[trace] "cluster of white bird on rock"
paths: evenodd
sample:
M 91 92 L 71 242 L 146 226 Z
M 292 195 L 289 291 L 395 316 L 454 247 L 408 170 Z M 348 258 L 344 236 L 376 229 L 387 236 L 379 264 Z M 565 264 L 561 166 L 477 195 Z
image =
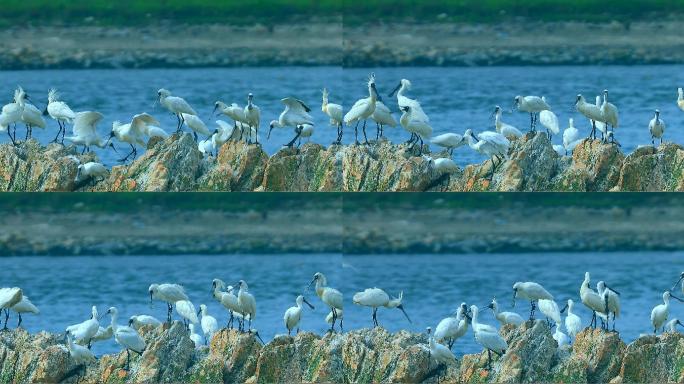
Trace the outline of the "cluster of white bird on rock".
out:
M 130 365 L 130 351 L 142 355 L 147 345 L 139 333 L 141 326 L 161 326 L 162 322 L 154 317 L 144 314 L 130 316 L 127 326 L 117 324 L 118 312 L 117 307 L 110 307 L 105 314 L 110 316 L 110 325 L 101 326 L 97 308 L 93 306 L 88 320 L 66 327 L 65 344 L 76 364 L 83 364 L 96 358 L 90 350 L 92 344 L 112 338 L 127 351 L 126 370 Z M 434 330 L 427 328 L 429 343 L 425 347 L 437 363 L 442 364 L 456 359 L 452 349 L 456 341 L 466 335 L 471 327 L 476 342 L 488 351 L 488 367 L 492 365 L 492 353 L 502 356 L 509 347 L 496 327 L 479 322 L 480 307 L 462 302 L 452 315 L 441 320 Z M 529 322 L 534 323 L 537 308 L 545 316 L 548 327 L 555 327 L 553 336 L 559 348 L 571 344 L 583 327 L 582 319 L 574 312 L 575 302 L 570 298 L 561 310 L 553 295 L 537 282 L 516 282 L 513 286 L 513 308 L 518 298 L 530 302 Z M 208 344 L 219 329 L 218 321 L 208 313 L 207 306 L 202 304 L 197 312 L 181 284 L 151 284 L 148 290 L 151 306 L 154 299 L 167 304 L 166 323 L 171 324 L 174 309 L 180 317 L 196 347 Z M 246 282 L 242 279 L 236 284 L 237 292 L 233 286 L 227 286 L 221 279 L 213 279 L 211 296 L 227 310 L 226 328 L 233 329 L 235 320 L 239 331 L 253 334 L 264 343 L 256 330 L 251 327 L 256 317 L 256 297 L 250 293 Z M 588 327 L 597 328 L 601 319 L 601 330 L 615 332 L 615 323 L 621 312 L 620 293 L 602 281 L 597 282 L 595 291 L 590 285 L 590 273 L 586 272 L 579 289 L 579 301 L 593 313 Z M 343 333 L 343 293 L 329 286 L 326 276 L 318 271 L 306 288 L 314 286 L 315 294 L 330 311 L 324 321 L 330 325 L 329 332 L 336 332 L 335 325 L 339 320 L 339 330 Z M 400 310 L 411 323 L 402 303 L 403 293 L 393 298 L 380 288 L 369 288 L 353 295 L 353 304 L 372 308 L 372 326 L 379 327 L 377 312 L 380 307 Z M 681 282 L 681 291 L 684 295 L 684 271 L 674 286 L 662 294 L 663 303 L 652 308 L 650 319 L 653 332 L 675 332 L 677 325 L 684 326 L 677 318 L 669 319 L 670 299 L 684 301 L 672 293 Z M 5 330 L 10 312 L 18 313 L 20 327 L 23 313 L 39 313 L 38 308 L 29 301 L 20 288 L 0 288 L 0 309 L 5 312 Z M 314 309 L 313 305 L 302 295 L 295 297 L 295 305 L 284 310 L 283 321 L 289 337 L 294 329 L 298 332 L 305 304 Z M 520 326 L 526 321 L 520 314 L 502 310 L 495 297 L 485 307 L 489 308 L 500 325 Z M 197 322 L 201 325 L 202 336 L 195 332 Z M 563 321 L 562 313 L 567 313 Z

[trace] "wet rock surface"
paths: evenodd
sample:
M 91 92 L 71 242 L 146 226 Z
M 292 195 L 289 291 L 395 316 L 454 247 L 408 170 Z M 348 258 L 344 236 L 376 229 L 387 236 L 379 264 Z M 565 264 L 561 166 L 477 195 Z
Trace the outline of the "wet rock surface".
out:
M 225 329 L 219 331 L 208 346 L 195 347 L 183 325 L 179 321 L 154 328 L 145 326 L 140 331 L 147 344 L 147 349 L 140 355 L 132 354 L 129 370 L 125 370 L 126 352 L 103 356 L 85 365 L 75 365 L 64 344 L 64 336 L 45 333 L 30 335 L 22 330 L 3 331 L 0 335 L 0 377 L 3 382 L 69 382 L 99 383 L 178 382 L 207 383 L 335 382 L 356 383 L 389 382 L 404 383 L 509 382 L 561 382 L 565 383 L 624 382 L 681 382 L 684 363 L 684 336 L 678 333 L 643 336 L 626 346 L 615 333 L 586 329 L 579 334 L 572 346 L 558 348 L 545 321 L 538 320 L 533 323 L 528 322 L 518 327 L 506 326 L 499 331 L 510 347 L 502 357 L 494 356 L 491 369 L 487 368 L 487 354 L 456 355 L 457 360 L 446 364 L 436 362 L 429 352 L 427 335 L 402 331 L 392 334 L 382 328 L 354 330 L 344 334 L 327 334 L 320 336 L 306 331 L 293 336 L 280 335 L 263 346 L 254 334 Z M 470 331 L 465 337 L 472 337 Z

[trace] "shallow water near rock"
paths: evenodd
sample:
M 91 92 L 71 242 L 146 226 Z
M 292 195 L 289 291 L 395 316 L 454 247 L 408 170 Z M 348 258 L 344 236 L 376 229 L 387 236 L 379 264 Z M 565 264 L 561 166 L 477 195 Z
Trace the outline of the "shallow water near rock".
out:
M 491 114 L 497 104 L 508 110 L 513 106 L 513 96 L 520 94 L 545 95 L 560 121 L 561 130 L 565 128 L 569 117 L 575 117 L 575 125 L 583 135 L 589 134 L 590 124 L 574 108 L 576 93 L 583 93 L 589 102 L 606 87 L 610 90 L 610 99 L 620 108 L 620 124 L 616 136 L 626 154 L 651 141 L 647 127 L 655 108 L 659 108 L 668 126 L 665 141 L 684 142 L 684 133 L 676 128 L 684 117 L 676 105 L 677 86 L 684 84 L 683 65 L 663 65 L 659 66 L 584 66 L 441 68 L 433 67 L 344 69 L 331 67 L 111 70 L 68 70 L 0 71 L 1 100 L 9 102 L 14 88 L 19 84 L 25 88 L 38 108 L 44 109 L 49 87 L 56 87 L 75 111 L 94 110 L 104 113 L 105 118 L 98 128 L 101 135 L 109 133 L 113 120 L 128 122 L 134 114 L 146 111 L 157 117 L 167 132 L 175 130 L 175 118 L 155 103 L 157 89 L 164 87 L 189 101 L 212 131 L 217 117 L 210 115 L 216 100 L 245 104 L 246 92 L 255 93 L 255 101 L 262 111 L 261 141 L 267 153 L 272 154 L 293 137 L 291 129 L 275 129 L 270 140 L 266 140 L 269 122 L 277 117 L 283 109 L 280 99 L 291 94 L 303 100 L 312 108 L 317 130 L 311 140 L 328 146 L 337 134 L 320 109 L 321 89 L 326 86 L 331 91 L 330 102 L 343 103 L 347 110 L 357 99 L 367 96 L 365 82 L 369 72 L 375 72 L 379 91 L 387 105 L 395 109 L 395 99 L 386 96 L 403 76 L 414 83 L 410 96 L 420 101 L 431 120 L 435 135 L 447 132 L 462 132 L 471 127 L 476 132 L 494 129 Z M 459 148 L 453 156 L 459 165 L 481 162 L 484 158 L 468 148 Z M 529 116 L 518 111 L 504 114 L 503 120 L 525 132 L 529 126 Z M 34 135 L 44 144 L 53 139 L 57 131 L 56 123 L 49 120 L 47 130 L 34 129 Z M 409 135 L 399 128 L 385 128 L 385 135 L 394 143 L 406 141 Z M 117 155 L 112 150 L 104 151 L 97 149 L 98 156 L 109 166 L 116 164 Z M 345 143 L 353 143 L 353 127 L 345 127 Z M 375 126 L 370 122 L 367 131 L 370 140 L 375 137 Z M 562 135 L 553 138 L 555 144 L 561 144 Z M 128 152 L 127 146 L 119 145 L 121 152 Z M 18 136 L 23 137 L 24 129 L 20 126 Z M 3 134 L 1 141 L 10 140 Z
M 413 323 L 409 324 L 399 310 L 379 309 L 378 318 L 381 325 L 391 331 L 408 330 L 421 333 L 428 325 L 433 327 L 463 301 L 483 307 L 495 296 L 503 310 L 515 310 L 526 318 L 530 305 L 522 299 L 511 309 L 512 285 L 515 281 L 537 280 L 551 292 L 560 306 L 570 297 L 577 302 L 575 311 L 587 326 L 591 314 L 579 302 L 579 287 L 585 271 L 592 273 L 592 288 L 602 279 L 621 293 L 622 314 L 617 323 L 621 338 L 628 342 L 651 332 L 649 316 L 652 308 L 661 302 L 662 292 L 670 288 L 683 268 L 682 253 L 639 252 L 635 253 L 583 253 L 452 255 L 374 255 L 370 256 L 302 255 L 154 256 L 42 257 L 16 257 L 0 259 L 4 286 L 20 285 L 42 312 L 39 316 L 25 315 L 23 325 L 30 331 L 62 332 L 67 325 L 85 320 L 89 315 L 91 305 L 97 305 L 102 314 L 112 304 L 119 308 L 122 322 L 133 314 L 151 314 L 162 320 L 165 315 L 165 304 L 156 301 L 150 309 L 147 288 L 151 282 L 176 282 L 184 285 L 196 308 L 204 302 L 222 326 L 227 319 L 226 312 L 211 296 L 211 279 L 217 276 L 233 286 L 240 279 L 245 279 L 257 300 L 257 317 L 253 325 L 267 342 L 285 330 L 282 321 L 283 312 L 292 305 L 297 294 L 304 292 L 317 309 L 303 313 L 301 329 L 322 334 L 328 328 L 323 321 L 327 311 L 312 290 L 304 291 L 315 271 L 325 272 L 330 285 L 341 290 L 345 296 L 345 330 L 371 327 L 371 310 L 351 304 L 352 293 L 376 286 L 385 289 L 392 297 L 404 292 L 404 306 Z M 476 352 L 480 350 L 470 333 L 458 341 L 454 349 L 459 354 Z M 94 345 L 96 354 L 115 352 L 119 348 L 112 340 Z M 684 317 L 684 307 L 673 301 L 669 318 Z M 489 310 L 484 310 L 483 322 L 498 326 Z M 16 317 L 11 317 L 10 325 L 16 325 Z

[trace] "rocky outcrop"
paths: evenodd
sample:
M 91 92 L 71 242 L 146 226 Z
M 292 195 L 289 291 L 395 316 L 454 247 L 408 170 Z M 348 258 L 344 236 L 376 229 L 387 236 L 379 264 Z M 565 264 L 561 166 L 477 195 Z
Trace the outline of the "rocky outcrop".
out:
M 507 157 L 445 171 L 437 169 L 432 159 L 449 156 L 446 152 L 430 153 L 430 148 L 425 144 L 422 157 L 417 147 L 410 147 L 405 144 L 393 145 L 385 139 L 365 145 L 332 145 L 328 147 L 309 142 L 298 148 L 283 148 L 269 157 L 260 146 L 241 142 L 228 142 L 221 147 L 216 157 L 201 155 L 192 136 L 187 134 L 173 134 L 166 140 L 152 140 L 144 154 L 130 164 L 114 166 L 106 180 L 87 180 L 76 185 L 73 180 L 78 162 L 98 161 L 94 154 L 77 155 L 74 148 L 52 144 L 44 148 L 32 140 L 15 147 L 7 144 L 0 145 L 0 190 L 23 191 L 321 191 L 676 191 L 684 190 L 684 148 L 675 144 L 667 143 L 655 148 L 651 146 L 641 147 L 626 157 L 616 144 L 587 139 L 578 144 L 571 156 L 558 156 L 545 133 L 529 133 L 512 142 Z
M 506 326 L 499 331 L 510 347 L 502 357 L 494 356 L 491 370 L 487 366 L 487 352 L 458 356 L 456 360 L 446 364 L 436 362 L 430 354 L 426 335 L 402 331 L 392 334 L 381 328 L 356 330 L 343 334 L 328 334 L 321 336 L 308 332 L 302 332 L 293 337 L 281 335 L 265 345 L 261 344 L 255 334 L 223 329 L 215 335 L 209 346 L 195 347 L 183 325 L 178 322 L 153 328 L 144 326 L 140 331 L 147 344 L 146 350 L 140 355 L 132 353 L 129 370 L 125 370 L 126 352 L 104 356 L 83 366 L 74 365 L 65 346 L 63 337 L 42 332 L 33 336 L 22 330 L 0 332 L 0 381 L 19 383 L 37 382 L 134 383 L 179 382 L 204 383 L 270 383 L 274 382 L 405 383 L 557 382 L 584 383 L 681 382 L 684 378 L 684 336 L 678 333 L 643 336 L 626 346 L 615 333 L 586 329 L 578 335 L 573 345 L 558 348 L 545 321 L 539 320 L 518 327 Z

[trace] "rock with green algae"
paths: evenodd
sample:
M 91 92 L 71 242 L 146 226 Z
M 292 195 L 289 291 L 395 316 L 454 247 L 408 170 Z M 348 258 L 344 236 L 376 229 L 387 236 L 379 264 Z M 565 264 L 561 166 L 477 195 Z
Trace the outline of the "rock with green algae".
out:
M 201 177 L 198 182 L 198 189 L 201 191 L 252 191 L 261 186 L 264 178 L 264 174 L 268 163 L 268 155 L 263 151 L 262 147 L 254 144 L 248 146 L 245 142 L 229 141 L 224 144 L 220 149 L 215 161 Z
M 307 143 L 300 148 L 282 148 L 268 160 L 268 164 L 264 173 L 263 184 L 263 191 L 293 191 L 297 192 L 314 191 L 340 191 L 342 187 L 341 156 L 338 152 L 341 146 L 334 145 L 326 149 L 319 144 Z
M 684 191 L 684 148 L 678 144 L 670 143 L 664 143 L 656 148 L 649 146 L 639 147 L 631 154 L 625 158 L 617 185 L 617 190 L 626 191 Z
M 591 383 L 596 382 L 608 382 L 619 375 L 626 346 L 617 333 L 612 332 L 608 332 L 598 329 L 584 328 L 576 337 L 572 347 L 572 352 L 568 359 L 560 364 L 565 372 L 566 376 L 582 378 L 586 376 L 586 381 Z M 573 367 L 580 368 L 586 367 L 586 372 L 576 372 L 572 371 Z
M 651 335 L 641 337 L 627 346 L 620 370 L 621 381 L 627 383 L 679 382 L 684 382 L 684 335 L 679 333 L 667 332 L 659 336 Z
M 608 191 L 617 186 L 625 156 L 617 145 L 609 143 L 603 143 L 599 140 L 595 140 L 585 139 L 577 145 L 573 151 L 571 164 L 554 178 L 551 189 L 561 191 Z
M 63 343 L 57 336 L 42 332 L 32 336 L 22 329 L 17 330 L 0 332 L 0 382 L 26 383 L 35 382 L 58 382 L 68 380 L 77 373 L 78 369 L 69 360 L 69 353 Z
M 228 383 L 253 381 L 260 353 L 263 347 L 256 336 L 250 333 L 242 333 L 233 329 L 221 329 L 212 337 L 208 356 L 200 361 L 192 367 L 189 377 L 190 382 L 218 382 L 216 380 Z

